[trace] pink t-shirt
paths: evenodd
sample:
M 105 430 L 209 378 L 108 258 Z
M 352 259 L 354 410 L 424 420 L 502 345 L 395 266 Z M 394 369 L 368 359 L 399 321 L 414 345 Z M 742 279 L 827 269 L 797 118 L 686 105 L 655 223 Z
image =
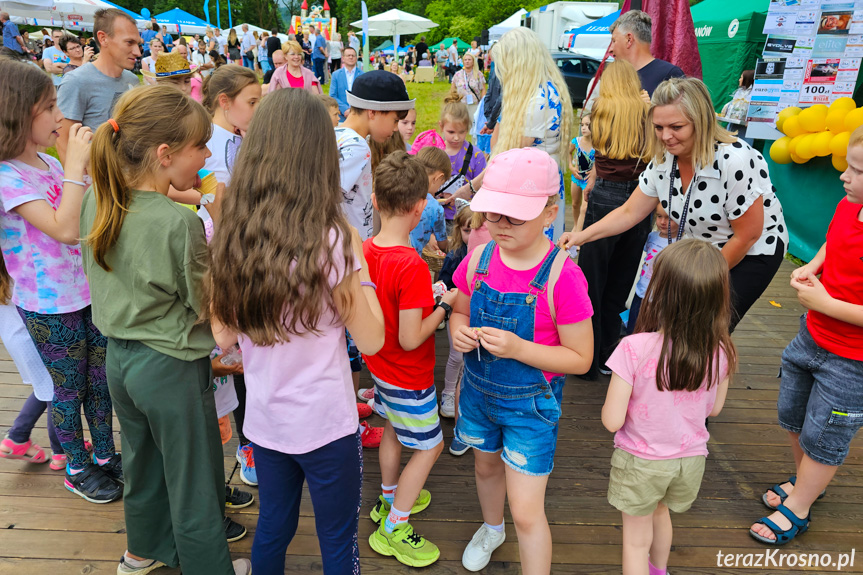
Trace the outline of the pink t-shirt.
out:
M 50 237 L 12 210 L 28 202 L 44 200 L 55 210 L 59 207 L 62 195 L 63 168 L 56 159 L 44 154 L 38 154 L 47 166 L 47 170 L 38 169 L 16 160 L 0 162 L 0 247 L 9 274 L 14 281 L 11 302 L 22 309 L 43 314 L 59 314 L 77 311 L 91 304 L 89 288 L 83 269 L 80 246 L 64 244 Z
M 324 312 L 318 324 L 319 334 L 305 334 L 291 337 L 289 342 L 268 347 L 256 346 L 243 333 L 238 340 L 242 350 L 247 395 L 246 414 L 243 431 L 250 440 L 266 448 L 289 454 L 307 453 L 348 435 L 356 433 L 359 423 L 345 339 L 345 326 L 341 318 L 331 312 Z M 342 258 L 341 243 L 332 232 L 333 259 L 337 264 Z M 337 286 L 345 276 L 343 268 L 332 271 L 329 280 L 330 286 Z M 359 259 L 355 258 L 355 270 L 360 269 Z
M 661 352 L 662 337 L 661 333 L 638 333 L 623 339 L 606 363 L 613 372 L 633 387 L 624 424 L 615 434 L 614 443 L 616 447 L 643 459 L 656 460 L 673 459 L 708 454 L 707 443 L 709 435 L 704 423 L 714 405 L 719 384 L 715 384 L 707 391 L 706 380 L 698 391 L 658 391 L 656 380 L 656 368 Z M 718 369 L 721 376 L 716 380 L 721 382 L 727 375 L 728 366 L 725 354 L 720 352 Z
M 572 260 L 567 258 L 555 285 L 554 302 L 557 324 L 562 325 L 574 324 L 590 318 L 593 312 L 587 290 L 587 282 L 581 270 Z M 536 277 L 542 262 L 530 270 L 513 270 L 505 265 L 499 256 L 499 248 L 496 246 L 489 265 L 489 272 L 484 281 L 493 289 L 500 292 L 530 293 L 531 289 L 530 283 Z M 534 342 L 542 345 L 557 346 L 561 344 L 557 328 L 551 318 L 546 291 L 538 296 L 535 309 Z M 468 295 L 472 295 L 473 281 L 468 285 L 467 272 L 471 256 L 470 252 L 462 261 L 453 276 L 453 281 L 457 288 Z M 547 380 L 562 374 L 544 371 Z M 554 247 L 549 240 L 549 252 Z

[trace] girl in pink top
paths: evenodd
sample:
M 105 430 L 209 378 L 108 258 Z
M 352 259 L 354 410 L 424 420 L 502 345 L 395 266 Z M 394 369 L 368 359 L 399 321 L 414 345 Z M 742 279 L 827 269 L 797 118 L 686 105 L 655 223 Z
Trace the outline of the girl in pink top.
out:
M 306 90 L 280 90 L 266 96 L 253 118 L 232 174 L 230 193 L 225 195 L 221 221 L 211 244 L 212 325 L 217 344 L 224 350 L 239 342 L 242 349 L 247 399 L 243 433 L 252 441 L 259 490 L 260 514 L 252 550 L 254 573 L 284 573 L 286 550 L 296 531 L 304 482 L 311 493 L 325 574 L 359 573 L 357 534 L 362 482 L 362 453 L 357 409 L 345 341 L 346 326 L 362 354 L 375 355 L 384 344 L 383 315 L 370 279 L 358 232 L 349 226 L 342 209 L 338 149 L 327 109 Z M 308 138 L 285 149 L 283 135 L 296 129 Z
M 730 315 L 729 279 L 727 264 L 719 251 L 707 242 L 688 238 L 664 249 L 654 263 L 654 273 L 646 293 L 634 334 L 624 339 L 606 363 L 613 372 L 602 414 L 603 425 L 615 434 L 608 495 L 609 502 L 623 513 L 623 575 L 665 575 L 672 542 L 672 528 L 669 509 L 678 513 L 688 510 L 697 495 L 703 477 L 708 437 L 705 418 L 719 415 L 725 401 L 730 375 L 736 368 L 736 352 L 729 333 Z

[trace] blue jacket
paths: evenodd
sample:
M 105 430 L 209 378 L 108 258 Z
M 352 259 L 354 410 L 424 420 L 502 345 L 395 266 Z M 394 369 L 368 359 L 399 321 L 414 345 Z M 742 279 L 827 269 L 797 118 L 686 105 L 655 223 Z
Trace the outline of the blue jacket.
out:
M 338 101 L 341 119 L 344 120 L 346 112 L 350 107 L 347 102 L 346 95 L 348 87 L 345 68 L 341 68 L 333 72 L 329 90 L 329 95 Z M 364 72 L 358 64 L 355 69 L 355 73 L 354 80 Z

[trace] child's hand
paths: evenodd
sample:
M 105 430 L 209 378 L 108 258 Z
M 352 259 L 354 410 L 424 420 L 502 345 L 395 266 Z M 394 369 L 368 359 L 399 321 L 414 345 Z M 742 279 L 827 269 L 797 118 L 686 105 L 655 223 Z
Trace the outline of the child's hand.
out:
M 451 289 L 453 290 L 448 290 L 445 294 L 441 296 L 441 302 L 452 306 L 454 303 L 458 294 L 458 289 Z
M 524 340 L 515 334 L 511 332 L 491 327 L 483 327 L 480 336 L 480 341 L 487 351 L 500 358 L 507 358 L 511 359 L 515 358 Z
M 793 270 L 791 274 L 792 284 L 794 280 L 798 280 L 802 276 L 813 276 L 817 274 L 819 270 L 812 268 L 809 264 L 805 264 L 800 267 Z
M 791 285 L 797 292 L 798 299 L 803 306 L 810 310 L 823 312 L 833 299 L 827 291 L 816 275 L 806 270 L 798 275 L 798 277 L 792 279 Z
M 479 347 L 479 336 L 474 330 L 467 326 L 463 325 L 453 334 L 453 346 L 455 350 L 464 353 L 469 353 L 475 350 Z
M 209 213 L 216 225 L 221 221 L 221 214 L 222 202 L 225 191 L 225 184 L 220 182 L 219 182 L 216 187 L 213 201 L 206 205 L 207 213 Z
M 222 377 L 230 375 L 244 374 L 242 361 L 233 365 L 226 365 L 221 362 L 221 360 L 224 356 L 224 354 L 217 356 L 211 360 L 212 369 L 214 377 Z
M 92 131 L 89 127 L 85 127 L 79 123 L 72 125 L 69 131 L 69 136 L 66 154 L 66 177 L 77 180 L 82 179 L 85 170 L 90 161 L 90 144 L 92 137 Z

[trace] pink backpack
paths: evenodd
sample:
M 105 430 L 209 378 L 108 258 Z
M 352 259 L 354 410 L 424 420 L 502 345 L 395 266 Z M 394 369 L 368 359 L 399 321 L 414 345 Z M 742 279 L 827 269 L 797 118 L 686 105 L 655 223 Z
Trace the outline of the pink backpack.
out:
M 434 130 L 428 130 L 418 135 L 411 147 L 409 154 L 415 155 L 424 147 L 433 146 L 441 149 L 445 149 L 445 143 L 442 137 Z

